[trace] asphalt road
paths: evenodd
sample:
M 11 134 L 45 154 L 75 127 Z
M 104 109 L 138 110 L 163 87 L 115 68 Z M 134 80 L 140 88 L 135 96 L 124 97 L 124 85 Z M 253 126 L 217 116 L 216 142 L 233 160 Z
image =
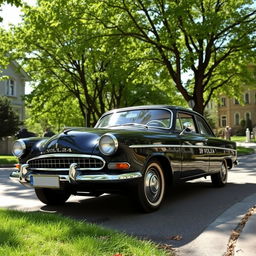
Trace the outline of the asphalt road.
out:
M 56 207 L 49 207 L 44 205 L 37 200 L 32 189 L 28 189 L 12 181 L 8 178 L 11 170 L 4 169 L 0 169 L 0 207 L 5 208 L 16 209 L 28 211 L 44 211 L 52 213 L 59 213 L 63 215 L 97 224 L 140 237 L 146 238 L 158 242 L 172 245 L 177 248 L 182 247 L 189 243 L 200 235 L 216 218 L 233 205 L 256 192 L 256 154 L 248 156 L 241 157 L 239 167 L 235 168 L 229 172 L 228 185 L 222 188 L 213 188 L 209 179 L 201 179 L 190 182 L 174 187 L 171 192 L 167 195 L 166 199 L 160 210 L 156 212 L 148 214 L 139 213 L 132 203 L 124 197 L 115 195 L 104 195 L 98 198 L 71 197 L 65 205 Z M 178 235 L 181 236 L 179 241 L 172 239 Z

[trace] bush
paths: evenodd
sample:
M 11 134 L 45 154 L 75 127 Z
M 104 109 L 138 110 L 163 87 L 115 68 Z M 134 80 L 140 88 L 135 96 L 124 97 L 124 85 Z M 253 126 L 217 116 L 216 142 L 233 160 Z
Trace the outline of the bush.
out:
M 20 123 L 18 114 L 14 111 L 9 100 L 5 97 L 0 97 L 0 138 L 14 135 L 19 129 L 19 127 Z

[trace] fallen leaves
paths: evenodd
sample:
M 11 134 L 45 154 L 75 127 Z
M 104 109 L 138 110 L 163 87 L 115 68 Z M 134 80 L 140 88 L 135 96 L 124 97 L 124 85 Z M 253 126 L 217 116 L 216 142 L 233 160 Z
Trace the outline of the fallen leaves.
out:
M 227 250 L 224 256 L 232 256 L 234 255 L 234 251 L 236 244 L 237 241 L 242 231 L 250 216 L 251 216 L 256 213 L 256 205 L 255 205 L 247 211 L 247 212 L 243 217 L 237 226 L 232 232 L 227 246 Z
M 173 236 L 167 237 L 167 239 L 172 240 L 178 241 L 182 240 L 183 237 L 180 235 L 177 235 Z

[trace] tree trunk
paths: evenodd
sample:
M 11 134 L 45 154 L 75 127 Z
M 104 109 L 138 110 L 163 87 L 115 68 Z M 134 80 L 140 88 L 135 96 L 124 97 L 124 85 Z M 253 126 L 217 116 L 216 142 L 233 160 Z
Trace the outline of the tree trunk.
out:
M 193 110 L 197 112 L 202 115 L 204 114 L 204 107 L 203 102 L 197 101 L 195 99 L 195 104 L 193 108 Z

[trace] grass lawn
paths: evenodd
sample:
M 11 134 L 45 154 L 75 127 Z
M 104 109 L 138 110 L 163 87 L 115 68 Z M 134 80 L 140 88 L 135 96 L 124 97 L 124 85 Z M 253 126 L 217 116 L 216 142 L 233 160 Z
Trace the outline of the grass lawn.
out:
M 252 148 L 247 148 L 238 146 L 237 148 L 237 152 L 238 156 L 251 154 L 255 153 L 254 149 Z
M 43 255 L 52 256 L 125 256 L 161 256 L 174 255 L 172 252 L 159 249 L 156 244 L 148 241 L 142 241 L 115 231 L 104 229 L 98 226 L 84 222 L 74 220 L 55 214 L 27 212 L 22 212 L 0 209 L 0 255 L 11 256 L 39 256 Z
M 14 164 L 18 162 L 18 160 L 15 156 L 5 155 L 0 155 L 0 164 Z
M 244 136 L 232 136 L 231 139 L 231 141 L 240 142 L 245 142 L 246 141 L 246 137 Z
M 246 137 L 244 136 L 232 136 L 231 139 L 231 141 L 240 142 L 246 142 Z M 251 142 L 256 142 L 255 139 L 251 139 Z

